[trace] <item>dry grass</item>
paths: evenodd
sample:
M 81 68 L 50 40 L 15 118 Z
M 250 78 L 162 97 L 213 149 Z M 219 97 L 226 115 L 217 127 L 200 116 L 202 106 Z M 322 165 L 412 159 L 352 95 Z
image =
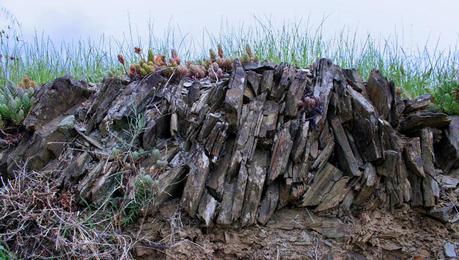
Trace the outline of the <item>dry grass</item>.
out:
M 78 211 L 71 193 L 60 193 L 56 181 L 49 172 L 29 172 L 22 170 L 17 173 L 15 178 L 4 185 L 0 190 L 0 238 L 6 250 L 15 257 L 27 259 L 33 258 L 86 259 L 90 258 L 101 259 L 131 259 L 131 250 L 135 243 L 132 237 L 123 234 L 112 225 L 106 223 L 102 225 L 95 223 L 88 210 Z

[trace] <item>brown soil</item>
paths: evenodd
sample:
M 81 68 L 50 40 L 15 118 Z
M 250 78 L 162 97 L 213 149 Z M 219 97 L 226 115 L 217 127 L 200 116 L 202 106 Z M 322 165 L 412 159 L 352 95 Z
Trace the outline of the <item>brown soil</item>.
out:
M 254 226 L 240 229 L 215 227 L 211 228 L 199 227 L 199 224 L 179 211 L 177 203 L 173 201 L 161 209 L 160 213 L 154 218 L 147 221 L 142 226 L 141 236 L 147 241 L 159 241 L 136 246 L 135 252 L 139 259 L 297 259 L 433 259 L 444 258 L 443 251 L 443 244 L 447 241 L 458 244 L 459 240 L 459 225 L 443 224 L 438 221 L 428 217 L 420 210 L 410 209 L 409 207 L 398 209 L 391 213 L 381 209 L 361 212 L 358 216 L 336 218 L 332 217 L 318 216 L 305 208 L 285 209 L 276 212 L 271 221 L 265 226 Z

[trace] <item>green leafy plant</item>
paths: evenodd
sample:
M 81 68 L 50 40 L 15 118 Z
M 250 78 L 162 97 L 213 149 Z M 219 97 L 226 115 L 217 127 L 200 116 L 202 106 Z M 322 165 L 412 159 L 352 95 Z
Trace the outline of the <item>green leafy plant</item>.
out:
M 27 114 L 31 108 L 34 101 L 33 95 L 34 91 L 33 88 L 20 88 L 15 86 L 12 82 L 8 82 L 3 88 L 0 88 L 0 126 L 4 126 L 6 122 L 7 123 L 11 123 L 14 125 L 20 125 Z
M 124 212 L 122 222 L 123 225 L 127 225 L 131 224 L 139 218 L 144 211 L 148 209 L 149 205 L 154 201 L 155 193 L 154 180 L 150 175 L 146 174 L 141 174 L 136 177 L 134 182 L 133 189 L 134 194 L 133 198 L 125 205 Z
M 12 259 L 12 256 L 11 255 L 5 247 L 0 244 L 0 260 L 7 260 Z
M 138 112 L 133 107 L 132 114 L 128 119 L 122 130 L 110 132 L 117 141 L 117 145 L 112 149 L 111 154 L 112 158 L 118 161 L 120 165 L 130 164 L 129 171 L 121 171 L 117 174 L 116 181 L 111 183 L 115 186 L 108 188 L 113 191 L 107 195 L 107 203 L 113 206 L 110 210 L 116 215 L 117 224 L 124 226 L 134 223 L 140 217 L 147 213 L 150 205 L 154 202 L 155 196 L 159 190 L 151 174 L 151 169 L 145 169 L 139 166 L 143 160 L 149 160 L 151 168 L 161 171 L 161 169 L 167 165 L 167 161 L 163 159 L 159 150 L 155 148 L 145 150 L 140 145 L 139 139 L 141 135 L 145 130 L 147 121 L 144 114 Z
M 433 92 L 435 103 L 440 109 L 446 113 L 451 114 L 459 114 L 459 81 L 445 81 L 436 87 Z

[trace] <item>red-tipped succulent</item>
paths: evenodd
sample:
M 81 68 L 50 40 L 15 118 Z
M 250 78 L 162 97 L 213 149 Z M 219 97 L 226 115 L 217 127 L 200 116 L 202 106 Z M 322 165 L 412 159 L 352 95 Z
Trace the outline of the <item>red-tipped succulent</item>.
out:
M 121 63 L 124 67 L 125 63 L 125 59 L 123 55 L 122 54 L 118 54 L 117 59 L 118 57 L 118 61 L 120 62 L 120 65 Z

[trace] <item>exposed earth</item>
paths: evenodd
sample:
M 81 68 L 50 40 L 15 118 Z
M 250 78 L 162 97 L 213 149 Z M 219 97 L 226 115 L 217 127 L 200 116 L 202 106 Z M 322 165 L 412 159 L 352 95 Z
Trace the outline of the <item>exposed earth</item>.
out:
M 237 229 L 216 227 L 208 228 L 191 219 L 178 208 L 177 201 L 171 201 L 160 210 L 159 214 L 142 225 L 142 231 L 138 235 L 150 243 L 136 246 L 134 251 L 139 259 L 266 259 L 445 259 L 445 244 L 450 243 L 459 247 L 459 224 L 444 223 L 429 216 L 425 210 L 406 207 L 395 210 L 391 213 L 382 209 L 360 212 L 354 216 L 344 216 L 340 218 L 316 215 L 306 208 L 287 208 L 277 211 L 266 226 L 254 226 Z M 456 198 L 459 190 L 450 192 L 447 199 Z

